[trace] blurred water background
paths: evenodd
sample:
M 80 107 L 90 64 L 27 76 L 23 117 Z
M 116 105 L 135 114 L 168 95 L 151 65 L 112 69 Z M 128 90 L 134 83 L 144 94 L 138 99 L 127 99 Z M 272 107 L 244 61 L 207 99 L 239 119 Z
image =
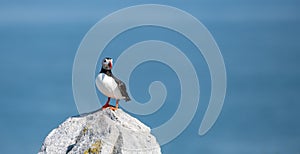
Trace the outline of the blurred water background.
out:
M 195 66 L 200 79 L 201 89 L 200 104 L 193 120 L 187 129 L 172 142 L 163 146 L 162 151 L 167 154 L 182 153 L 248 154 L 259 153 L 277 154 L 300 153 L 300 68 L 300 9 L 300 1 L 291 0 L 213 1 L 209 0 L 195 1 L 159 1 L 151 0 L 146 3 L 155 3 L 173 6 L 186 11 L 200 20 L 212 34 L 220 47 L 226 65 L 228 81 L 227 93 L 222 113 L 213 128 L 204 136 L 197 136 L 199 126 L 209 99 L 210 89 L 210 79 L 207 66 L 202 56 L 194 51 L 193 45 L 179 34 L 157 27 L 136 28 L 123 34 L 108 46 L 104 54 L 116 58 L 121 53 L 123 49 L 138 41 L 150 39 L 159 39 L 172 42 L 184 50 Z M 78 114 L 73 98 L 72 89 L 72 67 L 77 48 L 87 31 L 102 18 L 119 9 L 133 5 L 144 4 L 144 1 L 83 1 L 75 0 L 60 1 L 56 0 L 48 1 L 28 0 L 30 1 L 0 0 L 0 144 L 0 153 L 37 153 L 46 135 L 68 117 Z M 174 72 L 168 66 L 155 62 L 148 62 L 138 67 L 132 75 L 132 81 L 142 77 L 145 82 L 132 82 L 130 91 L 138 101 L 146 101 L 150 98 L 147 92 L 148 84 L 154 80 L 162 80 L 168 88 L 168 95 L 166 104 L 155 114 L 147 116 L 133 115 L 152 127 L 158 126 L 167 120 L 174 112 L 179 99 L 179 84 Z M 99 94 L 100 100 L 105 101 L 103 95 Z M 161 72 L 153 75 L 152 71 Z

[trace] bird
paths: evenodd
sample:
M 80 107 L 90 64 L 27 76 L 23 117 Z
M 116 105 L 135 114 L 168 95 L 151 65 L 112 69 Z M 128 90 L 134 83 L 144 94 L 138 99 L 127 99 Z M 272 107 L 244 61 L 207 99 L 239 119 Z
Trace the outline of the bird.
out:
M 126 86 L 124 82 L 123 82 L 119 79 L 113 75 L 112 71 L 113 65 L 113 59 L 109 57 L 107 57 L 103 59 L 102 63 L 102 67 L 99 73 L 96 78 L 96 81 L 95 81 L 97 89 L 103 94 L 108 97 L 107 101 L 106 101 L 105 105 L 102 106 L 102 109 L 104 109 L 108 107 L 112 110 L 114 111 L 118 109 L 118 106 L 119 100 L 125 100 L 126 102 L 131 100 L 126 90 Z M 116 99 L 116 106 L 111 106 L 109 103 L 111 98 Z

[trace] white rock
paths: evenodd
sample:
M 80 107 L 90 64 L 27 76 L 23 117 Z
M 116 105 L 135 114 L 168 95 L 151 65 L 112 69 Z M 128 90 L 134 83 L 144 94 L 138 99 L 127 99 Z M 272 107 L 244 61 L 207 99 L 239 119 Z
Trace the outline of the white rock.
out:
M 135 118 L 132 117 L 120 109 L 113 111 L 108 109 L 104 110 L 99 110 L 95 112 L 81 116 L 69 118 L 55 129 L 50 132 L 46 138 L 38 154 L 79 154 L 77 153 L 84 154 L 94 153 L 105 154 L 159 154 L 161 153 L 159 144 L 157 142 L 154 136 L 150 134 L 151 129 Z

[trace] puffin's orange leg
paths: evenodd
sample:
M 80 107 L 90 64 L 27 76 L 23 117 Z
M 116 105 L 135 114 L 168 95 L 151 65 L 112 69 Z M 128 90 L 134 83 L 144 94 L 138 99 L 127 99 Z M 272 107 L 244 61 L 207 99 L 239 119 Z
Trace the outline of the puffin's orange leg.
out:
M 110 106 L 109 108 L 114 111 L 118 109 L 118 105 L 119 101 L 117 98 L 116 102 L 116 106 L 114 107 L 115 106 Z
M 105 105 L 102 106 L 102 109 L 104 109 L 108 107 L 109 107 L 110 97 L 108 97 L 108 99 Z

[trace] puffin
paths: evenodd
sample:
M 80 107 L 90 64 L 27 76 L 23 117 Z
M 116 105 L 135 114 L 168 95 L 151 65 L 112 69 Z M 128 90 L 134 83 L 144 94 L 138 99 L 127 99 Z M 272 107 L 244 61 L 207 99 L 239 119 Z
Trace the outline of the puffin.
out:
M 126 90 L 126 86 L 124 82 L 123 82 L 119 79 L 113 75 L 112 71 L 113 65 L 113 59 L 109 57 L 105 57 L 102 62 L 102 66 L 101 70 L 97 76 L 96 79 L 96 86 L 99 91 L 103 94 L 108 97 L 107 102 L 102 107 L 102 109 L 104 109 L 108 107 L 112 110 L 114 111 L 118 109 L 118 106 L 119 100 L 125 100 L 126 102 L 131 100 Z M 116 106 L 113 106 L 109 104 L 111 98 L 115 99 L 116 101 Z

